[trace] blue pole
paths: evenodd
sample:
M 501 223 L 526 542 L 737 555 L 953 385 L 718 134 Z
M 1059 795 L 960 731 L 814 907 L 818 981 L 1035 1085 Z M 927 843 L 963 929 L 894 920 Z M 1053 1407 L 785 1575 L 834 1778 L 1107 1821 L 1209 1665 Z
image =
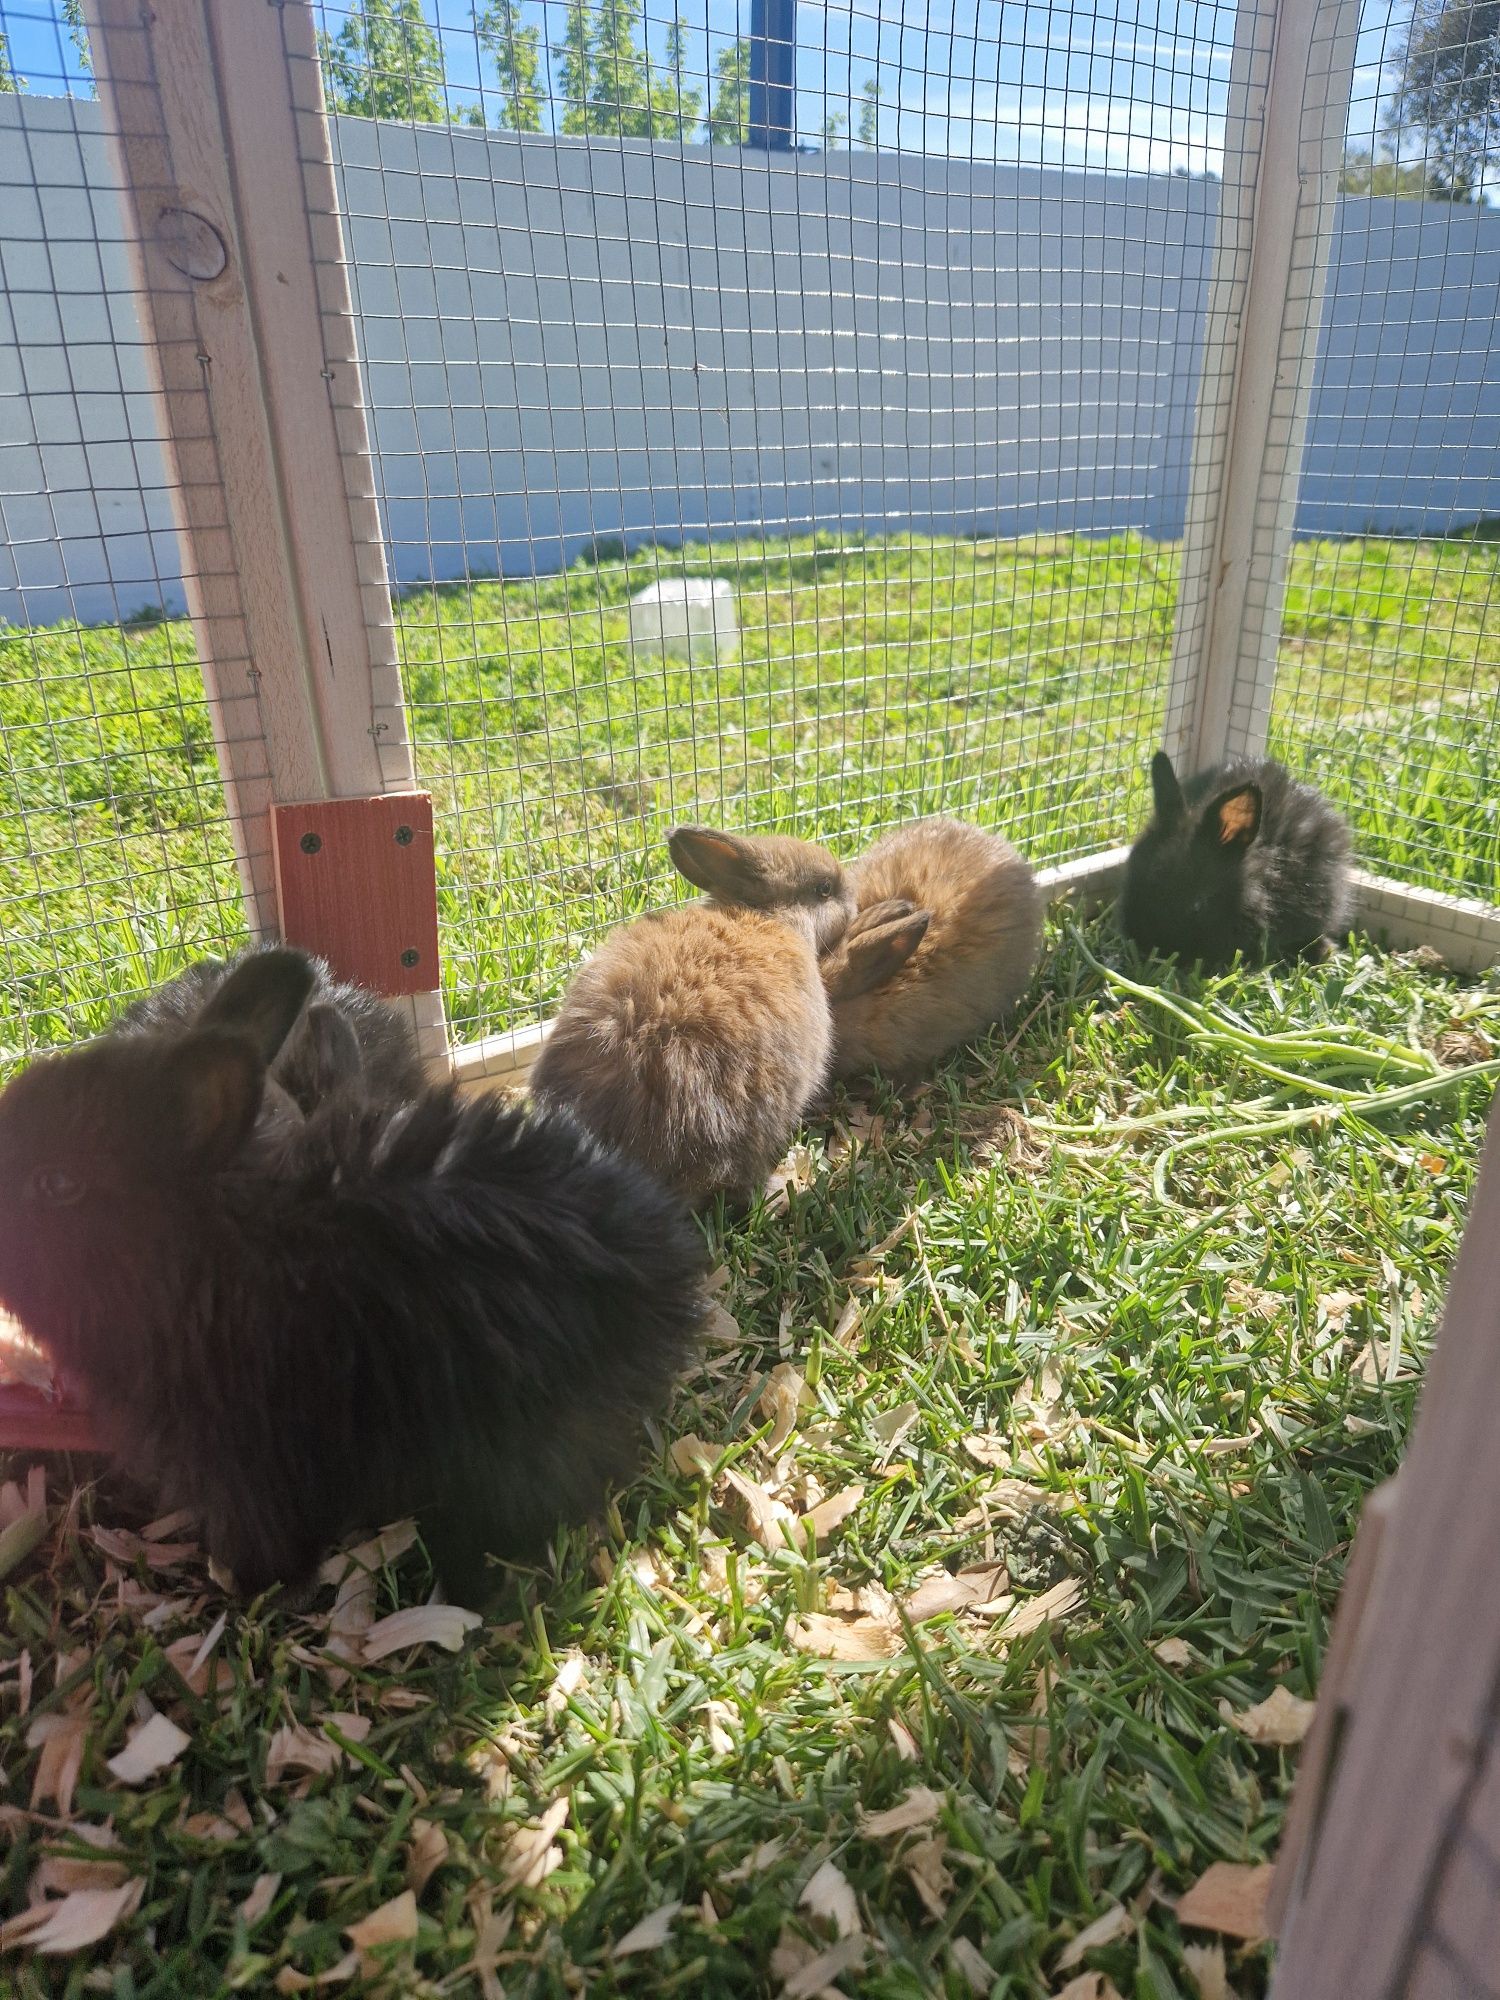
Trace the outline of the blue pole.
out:
M 752 0 L 750 40 L 749 145 L 765 149 L 788 150 L 795 141 L 795 106 L 796 0 Z

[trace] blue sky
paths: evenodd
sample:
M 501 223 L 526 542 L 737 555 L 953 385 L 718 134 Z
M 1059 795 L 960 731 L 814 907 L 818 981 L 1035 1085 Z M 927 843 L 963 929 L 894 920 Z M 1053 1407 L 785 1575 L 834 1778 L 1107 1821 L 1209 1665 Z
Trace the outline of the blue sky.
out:
M 818 142 L 830 117 L 857 131 L 863 90 L 872 79 L 879 85 L 878 144 L 1004 163 L 1040 163 L 1156 172 L 1221 170 L 1234 7 L 1205 0 L 1099 0 L 1096 6 L 1027 4 L 1027 0 L 801 0 L 798 10 L 798 126 L 803 139 Z M 0 28 L 9 38 L 13 66 L 36 93 L 87 87 L 53 0 L 0 0 Z M 648 44 L 660 56 L 673 13 L 685 20 L 689 85 L 705 93 L 716 56 L 749 26 L 749 0 L 645 0 Z M 453 101 L 484 100 L 491 123 L 499 122 L 493 75 L 472 31 L 472 0 L 423 0 L 427 17 L 442 35 Z M 1409 0 L 1366 0 L 1350 122 L 1350 143 L 1368 145 L 1377 127 L 1381 51 L 1409 9 Z M 523 0 L 523 18 L 541 25 L 545 44 L 562 40 L 567 0 Z M 347 0 L 319 0 L 324 21 L 335 30 L 347 12 Z

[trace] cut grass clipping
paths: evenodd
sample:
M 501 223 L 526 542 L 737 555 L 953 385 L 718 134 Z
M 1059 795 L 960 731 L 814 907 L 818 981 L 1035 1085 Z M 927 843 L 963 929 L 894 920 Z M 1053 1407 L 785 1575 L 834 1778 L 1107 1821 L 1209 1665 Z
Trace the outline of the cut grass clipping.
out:
M 155 2000 L 224 1993 L 793 1996 L 1176 2000 L 1264 1994 L 1263 1893 L 1360 1501 L 1398 1462 L 1468 1200 L 1500 1039 L 1500 994 L 1417 955 L 1341 954 L 1327 965 L 1199 980 L 1130 960 L 1104 923 L 1065 924 L 1017 1022 L 910 1093 L 845 1095 L 792 1148 L 765 1203 L 720 1237 L 723 1272 L 711 1349 L 599 1529 L 560 1534 L 549 1562 L 511 1579 L 498 1620 L 480 1628 L 436 1607 L 420 1548 L 398 1532 L 335 1561 L 310 1612 L 226 1604 L 180 1519 L 144 1524 L 108 1486 L 73 1489 L 66 1460 L 48 1464 L 46 1497 L 16 1459 L 0 1507 L 8 1564 L 0 1648 L 0 1985 L 23 2000 L 98 1992 Z

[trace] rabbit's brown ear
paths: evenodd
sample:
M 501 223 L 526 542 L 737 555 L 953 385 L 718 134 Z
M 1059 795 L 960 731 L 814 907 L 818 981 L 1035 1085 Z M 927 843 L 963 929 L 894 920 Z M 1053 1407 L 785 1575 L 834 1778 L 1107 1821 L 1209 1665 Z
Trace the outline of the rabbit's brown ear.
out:
M 826 966 L 824 974 L 825 991 L 831 1002 L 847 1001 L 880 988 L 911 958 L 925 935 L 932 917 L 929 911 L 919 909 L 848 937 Z
M 266 1071 L 253 1044 L 243 1036 L 211 1031 L 191 1033 L 172 1044 L 162 1065 L 160 1113 L 169 1130 L 169 1141 L 193 1164 L 211 1170 L 229 1161 L 249 1136 L 261 1104 Z
M 249 1039 L 265 1064 L 272 1063 L 296 1023 L 316 981 L 313 965 L 306 955 L 294 949 L 280 948 L 252 953 L 234 967 L 199 1014 L 194 1026 L 201 1029 L 228 1032 Z
M 764 886 L 765 858 L 755 843 L 733 834 L 700 826 L 675 827 L 668 833 L 668 847 L 675 868 L 689 881 L 705 891 L 740 901 Z
M 1202 832 L 1211 844 L 1223 849 L 1246 849 L 1253 843 L 1259 832 L 1262 810 L 1262 795 L 1259 787 L 1249 783 L 1217 796 L 1204 817 Z
M 851 941 L 864 934 L 900 919 L 914 915 L 914 905 L 905 898 L 890 898 L 860 908 L 850 921 L 845 935 Z

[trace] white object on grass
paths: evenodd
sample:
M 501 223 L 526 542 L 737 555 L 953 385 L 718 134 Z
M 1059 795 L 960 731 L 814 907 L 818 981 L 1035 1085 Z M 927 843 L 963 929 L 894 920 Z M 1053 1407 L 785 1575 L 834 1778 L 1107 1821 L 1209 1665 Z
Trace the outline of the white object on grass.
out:
M 629 603 L 630 639 L 632 648 L 651 648 L 670 658 L 684 658 L 692 662 L 727 662 L 737 658 L 739 634 L 733 587 L 723 579 L 679 577 L 662 579 L 638 592 Z

